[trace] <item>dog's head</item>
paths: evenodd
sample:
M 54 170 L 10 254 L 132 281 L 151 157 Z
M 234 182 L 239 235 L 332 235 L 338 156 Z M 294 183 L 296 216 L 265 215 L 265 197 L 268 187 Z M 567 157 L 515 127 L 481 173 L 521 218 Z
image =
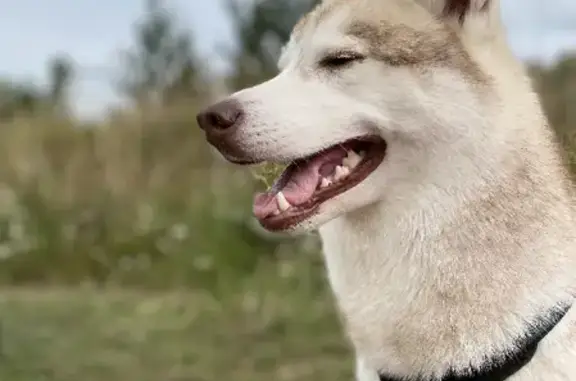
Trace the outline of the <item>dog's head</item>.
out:
M 250 164 L 264 161 L 290 164 L 271 190 L 255 198 L 254 211 L 263 226 L 271 230 L 311 230 L 334 218 L 379 201 L 387 200 L 391 202 L 416 198 L 423 189 L 449 187 L 461 171 L 475 171 L 490 155 L 490 146 L 498 143 L 498 132 L 490 129 L 493 110 L 499 103 L 494 95 L 493 77 L 487 74 L 495 47 L 502 41 L 496 0 L 325 0 L 296 25 L 279 62 L 280 73 L 269 81 L 237 93 L 199 113 L 198 120 L 208 139 L 228 160 L 240 164 Z

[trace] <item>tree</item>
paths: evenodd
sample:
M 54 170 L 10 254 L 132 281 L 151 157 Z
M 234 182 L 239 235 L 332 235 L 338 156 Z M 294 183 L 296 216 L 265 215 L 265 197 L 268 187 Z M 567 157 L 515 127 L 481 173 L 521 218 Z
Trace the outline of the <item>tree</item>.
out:
M 48 64 L 48 73 L 49 83 L 47 88 L 42 88 L 33 83 L 29 82 L 10 80 L 6 80 L 0 81 L 0 120 L 5 121 L 10 120 L 20 115 L 33 114 L 41 111 L 45 113 L 51 113 L 55 115 L 64 116 L 66 115 L 68 103 L 67 93 L 72 83 L 73 75 L 73 71 L 71 61 L 63 55 L 51 59 Z
M 172 102 L 176 98 L 184 96 L 196 95 L 198 88 L 199 69 L 192 48 L 192 37 L 190 32 L 179 27 L 175 14 L 160 0 L 146 0 L 144 15 L 141 22 L 136 25 L 135 32 L 135 44 L 134 48 L 125 52 L 126 64 L 121 88 L 122 92 L 140 106 L 147 106 L 153 104 L 160 105 Z
M 73 80 L 73 65 L 71 60 L 67 56 L 59 55 L 50 60 L 48 65 L 49 77 L 48 98 L 54 112 L 63 115 L 67 113 L 68 99 L 68 92 Z
M 288 40 L 294 26 L 301 16 L 319 2 L 318 0 L 295 0 L 291 1 L 279 0 L 262 0 L 255 2 L 252 6 L 247 8 L 244 3 L 240 4 L 237 0 L 226 0 L 227 7 L 232 19 L 235 33 L 238 37 L 239 48 L 232 56 L 234 71 L 232 78 L 232 87 L 237 89 L 252 85 L 272 76 L 276 73 L 276 64 L 281 48 Z
M 43 95 L 40 89 L 31 83 L 2 80 L 0 83 L 0 121 L 5 121 L 10 120 L 21 114 L 31 114 L 39 107 L 43 99 Z

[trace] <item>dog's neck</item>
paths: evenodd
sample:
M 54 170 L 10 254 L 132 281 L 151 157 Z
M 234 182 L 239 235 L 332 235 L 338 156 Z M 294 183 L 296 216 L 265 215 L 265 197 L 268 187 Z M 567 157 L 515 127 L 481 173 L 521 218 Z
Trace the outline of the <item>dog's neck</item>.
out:
M 334 220 L 320 229 L 323 242 L 329 276 L 351 338 L 360 356 L 383 372 L 406 375 L 423 374 L 441 374 L 449 368 L 465 368 L 469 365 L 480 366 L 487 356 L 510 350 L 516 339 L 525 333 L 529 324 L 560 302 L 569 301 L 575 291 L 576 265 L 572 251 L 576 249 L 573 212 L 567 183 L 553 153 L 548 163 L 521 162 L 503 174 L 499 181 L 477 190 L 475 198 L 463 197 L 459 203 L 443 204 L 439 202 L 404 204 L 399 207 L 384 201 Z

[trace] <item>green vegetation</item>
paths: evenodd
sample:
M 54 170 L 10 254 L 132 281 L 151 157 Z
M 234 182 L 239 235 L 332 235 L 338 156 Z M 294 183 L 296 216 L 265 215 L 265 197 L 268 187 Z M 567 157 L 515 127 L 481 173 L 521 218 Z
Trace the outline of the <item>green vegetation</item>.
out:
M 286 166 L 279 165 L 272 163 L 263 163 L 252 170 L 254 176 L 256 180 L 260 181 L 266 189 L 270 188 L 273 184 L 275 180 L 280 176 L 286 167 Z

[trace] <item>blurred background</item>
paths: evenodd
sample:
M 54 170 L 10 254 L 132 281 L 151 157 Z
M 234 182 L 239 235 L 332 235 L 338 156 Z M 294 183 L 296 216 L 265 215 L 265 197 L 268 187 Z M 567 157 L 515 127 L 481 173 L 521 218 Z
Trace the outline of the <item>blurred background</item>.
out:
M 0 41 L 3 50 L 0 71 L 0 380 L 21 381 L 204 381 L 229 378 L 236 380 L 351 380 L 352 362 L 325 280 L 316 235 L 294 238 L 264 233 L 251 218 L 251 195 L 260 185 L 249 170 L 228 165 L 207 146 L 195 123 L 196 111 L 219 96 L 269 78 L 275 73 L 275 60 L 294 23 L 314 2 L 306 0 L 123 0 L 77 1 L 1 0 Z M 502 0 L 503 15 L 514 52 L 530 66 L 532 77 L 573 170 L 576 157 L 576 3 L 572 0 Z

